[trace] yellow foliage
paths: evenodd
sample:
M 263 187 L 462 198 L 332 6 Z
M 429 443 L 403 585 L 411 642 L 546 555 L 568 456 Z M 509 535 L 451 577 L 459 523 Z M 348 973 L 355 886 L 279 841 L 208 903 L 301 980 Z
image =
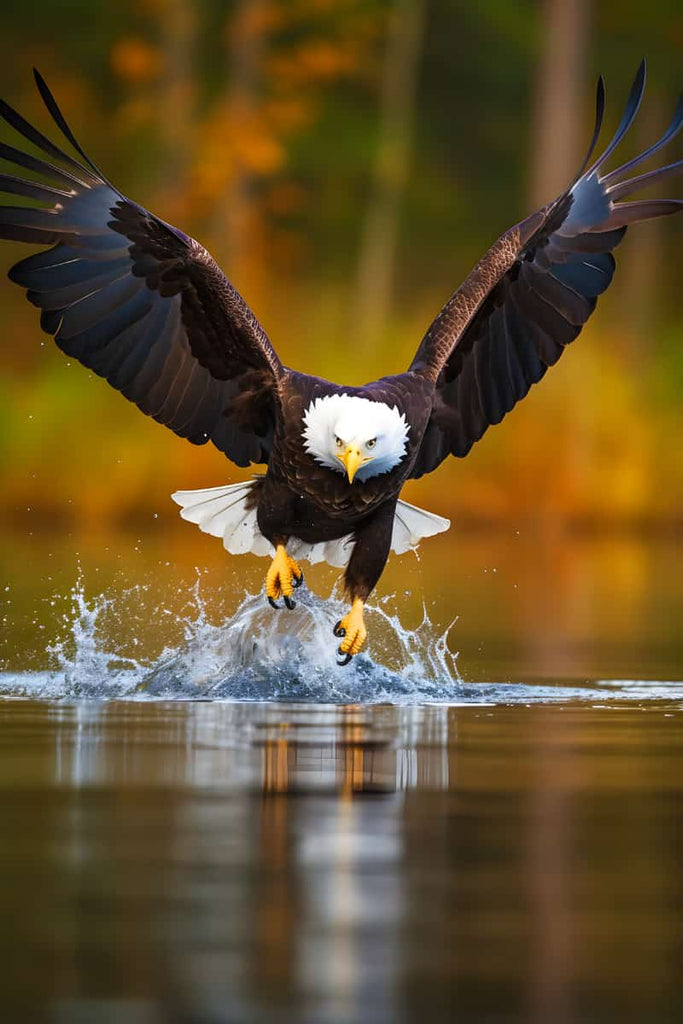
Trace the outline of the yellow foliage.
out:
M 571 524 L 678 524 L 683 503 L 683 461 L 665 440 L 681 430 L 672 413 L 659 413 L 642 389 L 642 379 L 618 353 L 614 338 L 592 328 L 499 427 L 492 428 L 465 460 L 448 459 L 435 473 L 408 485 L 405 498 L 452 517 L 457 524 L 515 521 L 552 523 L 559 532 Z M 2 396 L 2 411 L 14 428 L 5 438 L 1 515 L 11 516 L 28 507 L 63 521 L 97 522 L 103 528 L 136 520 L 166 507 L 172 489 L 198 487 L 249 477 L 251 470 L 237 470 L 210 446 L 198 448 L 172 437 L 168 431 L 145 418 L 117 394 L 75 364 L 68 367 L 56 351 L 45 354 L 44 367 L 17 374 Z M 342 377 L 339 353 L 318 312 L 329 304 L 320 291 L 294 293 L 267 274 L 268 288 L 258 278 L 264 273 L 265 255 L 283 264 L 297 256 L 298 236 L 286 232 L 264 235 L 262 223 L 253 224 L 253 258 L 240 265 L 239 285 L 250 297 L 251 291 L 271 292 L 271 304 L 258 304 L 265 326 L 278 326 L 272 333 L 284 361 L 303 370 L 319 370 L 317 350 L 326 354 L 326 371 L 334 379 Z M 22 336 L 35 328 L 29 311 L 9 330 L 19 349 L 30 345 Z M 392 332 L 394 347 L 403 346 L 402 329 Z M 381 357 L 387 371 L 393 367 L 390 352 Z M 301 324 L 313 323 L 310 336 L 301 333 Z M 638 572 L 638 567 L 624 566 L 624 573 Z

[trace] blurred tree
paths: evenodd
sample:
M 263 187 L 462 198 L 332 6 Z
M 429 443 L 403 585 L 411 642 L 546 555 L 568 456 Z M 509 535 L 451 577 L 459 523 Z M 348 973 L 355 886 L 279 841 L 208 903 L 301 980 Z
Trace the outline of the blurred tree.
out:
M 197 24 L 199 13 L 192 0 L 160 0 L 161 49 L 163 56 L 163 71 L 160 81 L 160 91 L 167 114 L 161 120 L 163 153 L 163 173 L 167 190 L 177 197 L 185 189 L 195 133 L 197 110 Z
M 538 208 L 561 192 L 577 169 L 583 150 L 589 139 L 584 104 L 590 19 L 590 0 L 543 0 L 541 18 L 541 45 L 536 76 L 533 124 L 533 159 L 530 171 L 529 192 L 530 208 Z
M 479 6 L 460 0 L 127 0 L 99 6 L 88 0 L 25 0 L 4 19 L 0 93 L 52 135 L 27 69 L 40 66 L 85 149 L 123 191 L 205 242 L 257 311 L 287 363 L 352 383 L 405 366 L 425 325 L 489 243 L 537 202 L 551 198 L 577 168 L 590 132 L 593 69 L 605 71 L 609 87 L 606 133 L 617 124 L 632 73 L 644 53 L 650 58 L 648 91 L 623 159 L 660 130 L 679 82 L 683 24 L 680 2 L 652 0 L 646 13 L 632 0 L 519 0 L 491 0 Z M 430 492 L 467 517 L 550 510 L 558 523 L 570 516 L 676 519 L 683 500 L 683 463 L 675 445 L 660 443 L 679 429 L 683 350 L 680 310 L 680 221 L 674 218 L 633 230 L 617 254 L 619 270 L 586 334 L 501 428 L 489 432 L 467 460 L 452 467 L 452 489 L 437 475 L 415 485 L 417 502 L 429 504 Z M 102 522 L 126 520 L 136 509 L 157 508 L 174 485 L 199 486 L 230 470 L 214 452 L 176 442 L 93 377 L 91 381 L 40 333 L 34 311 L 15 287 L 3 285 L 0 307 L 1 508 L 40 506 L 74 516 L 76 492 L 85 518 L 96 508 Z M 354 315 L 364 334 L 363 360 L 348 366 L 349 322 Z M 3 244 L 5 267 L 30 250 Z M 4 126 L 2 138 L 16 145 L 13 131 Z M 672 162 L 681 151 L 677 142 L 666 155 Z M 96 421 L 104 433 L 82 429 Z
M 590 136 L 585 115 L 586 68 L 590 13 L 590 0 L 542 0 L 540 34 L 541 44 L 534 89 L 532 159 L 529 177 L 529 208 L 539 208 L 561 192 L 577 171 Z M 594 453 L 590 422 L 590 412 L 584 404 L 579 404 L 574 414 L 574 429 L 563 452 L 564 478 L 561 489 L 563 501 L 572 500 L 582 480 L 586 478 Z
M 231 170 L 216 211 L 217 220 L 225 232 L 224 248 L 227 258 L 227 270 L 246 292 L 256 290 L 255 274 L 259 269 L 264 270 L 263 254 L 257 251 L 258 215 L 255 205 L 254 144 L 264 148 L 264 138 L 260 137 L 260 111 L 263 101 L 263 79 L 268 30 L 271 26 L 272 10 L 269 0 L 239 0 L 227 26 L 228 60 L 228 81 L 225 104 L 228 131 L 244 140 L 242 146 L 232 146 Z M 265 144 L 265 163 L 260 166 L 262 171 L 275 170 L 283 156 L 274 139 L 271 145 Z
M 661 282 L 664 277 L 665 253 L 665 223 L 660 219 L 638 225 L 638 242 L 634 245 L 626 245 L 618 254 L 620 268 L 619 289 L 625 299 L 615 311 L 622 331 L 621 349 L 624 355 L 650 361 L 655 351 L 651 338 L 662 322 L 663 314 L 661 307 Z M 638 150 L 642 151 L 664 131 L 667 112 L 660 96 L 653 87 L 650 91 L 633 128 Z M 648 198 L 668 195 L 666 187 L 661 186 L 649 193 Z
M 373 173 L 373 180 L 362 229 L 355 293 L 354 333 L 364 345 L 376 343 L 386 328 L 391 307 L 397 254 L 402 200 L 410 172 L 414 139 L 414 123 L 424 22 L 426 14 L 426 0 L 397 0 L 390 18 L 383 62 L 379 122 L 379 134 Z

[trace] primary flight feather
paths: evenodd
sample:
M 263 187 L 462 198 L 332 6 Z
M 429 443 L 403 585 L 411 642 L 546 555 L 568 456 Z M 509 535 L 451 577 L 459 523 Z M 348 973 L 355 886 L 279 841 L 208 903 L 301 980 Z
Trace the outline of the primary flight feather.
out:
M 35 72 L 37 86 L 49 113 L 79 159 L 61 149 L 1 100 L 0 116 L 49 160 L 0 142 L 0 157 L 51 182 L 0 174 L 1 192 L 39 201 L 41 207 L 0 206 L 0 237 L 49 247 L 17 263 L 8 275 L 41 311 L 41 326 L 63 350 L 103 377 L 146 413 L 197 445 L 210 441 L 235 464 L 266 463 L 266 474 L 246 483 L 173 494 L 184 517 L 222 539 L 228 552 L 272 555 L 265 591 L 274 608 L 281 597 L 289 608 L 302 577 L 297 558 L 343 566 L 351 610 L 334 628 L 343 664 L 361 649 L 366 637 L 362 608 L 381 575 L 391 549 L 400 553 L 450 526 L 447 520 L 398 500 L 404 482 L 434 470 L 449 454 L 461 457 L 530 390 L 580 332 L 616 269 L 612 253 L 631 223 L 679 212 L 683 200 L 622 201 L 682 170 L 683 160 L 632 178 L 626 175 L 672 139 L 683 125 L 683 100 L 663 136 L 637 157 L 608 174 L 601 171 L 637 115 L 645 84 L 645 61 L 638 69 L 621 123 L 606 149 L 591 163 L 604 112 L 604 85 L 599 79 L 595 129 L 586 159 L 572 184 L 559 197 L 508 231 L 491 247 L 429 327 L 408 370 L 357 388 L 339 385 L 283 367 L 259 321 L 202 245 L 124 196 L 101 173 L 79 146 L 42 77 Z

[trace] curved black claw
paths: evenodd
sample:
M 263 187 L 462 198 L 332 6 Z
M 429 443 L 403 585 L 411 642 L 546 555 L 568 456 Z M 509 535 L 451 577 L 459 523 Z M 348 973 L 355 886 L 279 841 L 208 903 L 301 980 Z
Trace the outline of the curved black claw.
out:
M 337 651 L 338 659 L 342 656 L 343 660 L 337 660 L 337 664 L 339 667 L 343 667 L 349 664 L 353 657 L 351 653 L 341 651 L 341 647 Z
M 280 607 L 274 599 L 269 596 L 267 598 L 268 602 L 273 609 L 278 610 L 280 609 Z
M 293 610 L 296 606 L 296 602 L 292 598 L 288 596 L 284 596 L 285 605 L 289 610 Z
M 292 584 L 293 588 L 297 589 L 303 584 L 304 580 L 304 576 L 303 571 L 300 576 L 293 575 L 292 580 Z
M 335 637 L 342 638 L 346 635 L 346 631 L 343 627 L 340 619 L 333 628 L 333 633 Z

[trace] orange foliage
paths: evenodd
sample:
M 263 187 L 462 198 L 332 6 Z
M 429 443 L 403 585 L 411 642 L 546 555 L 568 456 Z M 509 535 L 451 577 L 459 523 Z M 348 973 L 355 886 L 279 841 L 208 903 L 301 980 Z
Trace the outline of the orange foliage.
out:
M 214 74 L 203 77 L 197 33 L 202 4 L 175 35 L 168 29 L 168 14 L 191 9 L 180 0 L 141 0 L 142 14 L 154 28 L 154 44 L 139 33 L 118 37 L 110 51 L 111 68 L 124 87 L 124 100 L 106 126 L 117 138 L 133 137 L 149 194 L 132 196 L 206 242 L 259 315 L 287 365 L 355 383 L 403 368 L 440 301 L 427 295 L 428 285 L 416 283 L 409 296 L 411 324 L 398 308 L 384 335 L 348 367 L 350 273 L 335 265 L 330 280 L 304 261 L 310 246 L 315 258 L 321 251 L 295 221 L 306 218 L 309 194 L 289 165 L 296 141 L 312 130 L 325 110 L 324 98 L 337 81 L 350 77 L 357 83 L 379 73 L 374 51 L 393 6 L 350 0 L 251 0 L 230 6 L 214 54 Z M 576 346 L 500 427 L 491 430 L 465 461 L 450 460 L 436 473 L 408 486 L 406 497 L 442 513 L 473 520 L 546 517 L 550 522 L 677 522 L 683 502 L 683 446 L 667 443 L 680 432 L 680 413 L 658 408 L 641 368 L 628 363 L 618 341 L 601 326 L 594 320 Z M 3 481 L 0 515 L 28 506 L 100 523 L 103 528 L 168 505 L 168 494 L 177 487 L 197 487 L 245 477 L 210 447 L 194 448 L 140 415 L 121 398 L 47 346 L 41 349 L 35 313 L 9 285 L 4 293 L 2 326 L 13 347 L 4 347 L 0 402 L 0 425 L 8 424 L 3 444 Z M 81 80 L 53 71 L 49 49 L 35 53 L 69 118 L 89 149 L 98 129 L 96 98 Z M 140 130 L 149 130 L 152 156 L 139 150 Z M 8 247 L 6 265 L 19 256 Z M 350 247 L 350 232 L 338 242 Z
M 112 69 L 117 76 L 132 84 L 139 84 L 147 82 L 159 76 L 163 65 L 163 59 L 161 54 L 157 49 L 141 38 L 129 36 L 118 40 L 114 45 L 111 52 L 110 61 Z
M 266 195 L 264 201 L 269 211 L 275 214 L 290 214 L 298 211 L 303 207 L 305 200 L 305 190 L 299 185 L 293 182 L 284 181 L 273 183 Z
M 274 135 L 262 111 L 251 109 L 237 97 L 229 97 L 208 117 L 198 144 L 197 157 L 191 170 L 189 187 L 194 189 L 199 200 L 203 202 L 219 200 L 226 186 L 240 171 L 245 170 L 260 176 L 266 176 L 278 170 L 284 162 L 285 152 L 281 142 Z
M 348 43 L 317 39 L 303 43 L 291 53 L 274 56 L 271 63 L 273 75 L 286 86 L 328 82 L 343 75 L 352 73 L 356 68 L 358 60 L 357 47 Z
M 255 38 L 259 38 L 281 27 L 286 20 L 286 13 L 284 9 L 276 4 L 267 0 L 252 0 L 241 5 L 235 15 L 226 21 L 226 39 L 232 45 L 246 43 Z

